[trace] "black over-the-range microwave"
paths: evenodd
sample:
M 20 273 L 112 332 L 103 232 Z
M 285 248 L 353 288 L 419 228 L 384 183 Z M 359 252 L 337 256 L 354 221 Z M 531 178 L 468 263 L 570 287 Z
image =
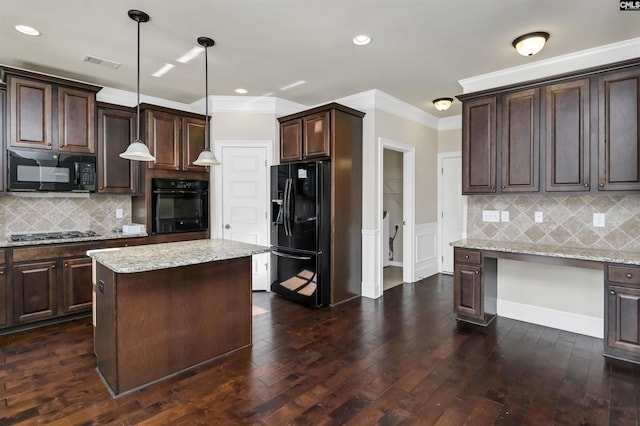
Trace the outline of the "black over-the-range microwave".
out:
M 96 157 L 91 155 L 71 154 L 56 152 L 17 150 L 8 150 L 8 171 L 7 190 L 12 191 L 49 191 L 96 192 Z

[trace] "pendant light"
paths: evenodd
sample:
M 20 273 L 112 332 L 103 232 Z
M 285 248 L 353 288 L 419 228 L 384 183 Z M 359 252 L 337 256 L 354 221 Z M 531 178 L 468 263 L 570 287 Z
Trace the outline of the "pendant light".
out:
M 208 37 L 199 37 L 197 41 L 205 50 L 205 147 L 198 157 L 193 163 L 194 165 L 203 166 L 212 166 L 221 164 L 210 149 L 209 142 L 210 137 L 209 134 L 208 93 L 208 58 L 207 53 L 208 47 L 215 45 L 214 40 Z
M 155 161 L 155 157 L 151 155 L 147 146 L 140 140 L 140 23 L 150 21 L 149 15 L 144 12 L 137 10 L 129 10 L 128 15 L 130 18 L 138 23 L 137 36 L 137 110 L 136 114 L 137 124 L 136 140 L 128 146 L 125 152 L 119 154 L 120 157 L 125 159 L 137 161 Z

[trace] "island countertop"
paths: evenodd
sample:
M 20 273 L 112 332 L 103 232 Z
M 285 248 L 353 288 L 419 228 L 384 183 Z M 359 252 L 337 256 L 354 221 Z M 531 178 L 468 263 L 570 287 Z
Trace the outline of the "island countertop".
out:
M 512 253 L 517 253 L 561 258 L 582 260 L 599 262 L 635 265 L 640 265 L 640 253 L 632 251 L 613 250 L 589 248 L 581 248 L 557 245 L 499 241 L 468 239 L 456 241 L 449 243 L 454 247 L 485 250 Z
M 108 249 L 89 250 L 86 254 L 116 273 L 132 273 L 149 271 L 237 258 L 269 252 L 268 247 L 229 240 L 219 239 L 196 240 Z

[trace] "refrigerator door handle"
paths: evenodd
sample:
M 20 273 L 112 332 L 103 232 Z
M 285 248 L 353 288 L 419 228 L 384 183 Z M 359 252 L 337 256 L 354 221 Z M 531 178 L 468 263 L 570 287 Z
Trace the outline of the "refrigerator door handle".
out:
M 298 260 L 311 260 L 311 257 L 307 256 L 299 256 L 286 254 L 275 251 L 272 250 L 271 254 L 272 253 L 277 256 L 287 258 Z
M 287 178 L 285 182 L 283 206 L 283 223 L 285 234 L 285 236 L 292 236 L 289 228 L 288 210 L 288 206 L 290 201 L 289 196 L 289 190 L 290 180 Z

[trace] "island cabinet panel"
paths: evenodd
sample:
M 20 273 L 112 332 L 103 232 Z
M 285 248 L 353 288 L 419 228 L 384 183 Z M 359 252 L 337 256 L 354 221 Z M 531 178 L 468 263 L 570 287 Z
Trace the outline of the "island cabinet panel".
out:
M 497 122 L 496 97 L 492 96 L 466 102 L 463 104 L 462 159 L 462 194 L 481 193 L 496 193 L 496 150 L 497 138 L 496 131 Z
M 614 72 L 598 77 L 598 126 L 599 190 L 640 190 L 640 133 L 639 129 L 640 117 L 640 68 L 628 71 Z
M 23 323 L 55 317 L 57 313 L 56 270 L 56 261 L 45 261 L 41 262 L 24 263 L 13 267 L 14 318 L 15 323 Z
M 92 288 L 91 281 L 92 265 L 91 258 L 87 257 L 68 259 L 63 261 L 63 311 L 67 313 L 90 310 L 92 306 Z
M 98 192 L 105 193 L 112 193 L 133 194 L 137 192 L 137 185 L 139 162 L 127 160 L 119 156 L 135 138 L 136 115 L 134 110 L 127 108 L 102 104 L 98 108 Z
M 501 192 L 539 192 L 539 139 L 540 89 L 530 89 L 507 94 L 502 97 L 501 112 Z
M 51 84 L 31 79 L 11 77 L 9 83 L 10 115 L 10 133 L 9 146 L 16 148 L 29 148 L 52 149 L 53 145 L 52 105 L 53 101 L 53 89 Z
M 251 344 L 251 256 L 239 258 L 137 273 L 114 273 L 98 262 L 97 269 L 96 318 L 96 351 L 98 367 L 112 391 L 116 395 L 129 391 L 197 364 L 228 353 Z
M 82 90 L 60 86 L 57 91 L 58 105 L 57 109 L 58 123 L 58 149 L 63 152 L 84 153 L 91 154 L 95 153 L 95 122 L 96 108 L 95 93 L 89 92 Z
M 545 151 L 545 190 L 549 192 L 572 191 L 578 192 L 590 190 L 590 163 L 591 159 L 590 140 L 590 79 L 581 79 L 573 81 L 546 86 L 544 94 L 544 133 L 540 136 L 544 138 L 543 144 Z

